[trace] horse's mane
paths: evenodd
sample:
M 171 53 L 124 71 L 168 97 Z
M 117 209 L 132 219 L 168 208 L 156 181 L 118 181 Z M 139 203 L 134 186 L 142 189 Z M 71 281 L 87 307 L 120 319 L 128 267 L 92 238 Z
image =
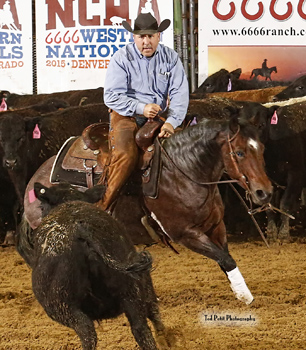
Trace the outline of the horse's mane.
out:
M 213 169 L 216 165 L 219 158 L 221 161 L 221 152 L 220 147 L 217 143 L 216 138 L 217 134 L 222 130 L 227 130 L 229 122 L 227 120 L 207 119 L 203 119 L 197 125 L 191 126 L 175 134 L 164 142 L 164 147 L 166 151 L 171 157 L 171 158 L 180 169 L 196 169 L 201 170 L 202 174 L 206 170 L 202 168 L 204 163 L 206 169 Z
M 194 171 L 196 176 L 205 176 L 205 174 L 219 166 L 221 168 L 223 164 L 221 157 L 221 149 L 216 138 L 220 132 L 229 130 L 229 126 L 230 120 L 210 119 L 202 119 L 197 125 L 191 126 L 173 135 L 163 143 L 165 150 L 169 155 L 175 164 L 182 170 Z M 243 118 L 239 118 L 238 122 L 240 126 L 240 134 L 246 138 L 251 138 L 258 141 L 258 131 L 256 127 Z

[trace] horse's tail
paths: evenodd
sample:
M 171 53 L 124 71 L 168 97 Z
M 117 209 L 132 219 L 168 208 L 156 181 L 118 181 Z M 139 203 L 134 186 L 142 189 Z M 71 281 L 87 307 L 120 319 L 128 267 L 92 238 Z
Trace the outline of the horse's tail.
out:
M 21 220 L 21 221 L 17 228 L 16 237 L 16 249 L 17 251 L 22 257 L 30 267 L 32 267 L 34 262 L 34 247 L 33 234 L 33 230 L 28 223 L 26 219 L 24 213 Z
M 250 77 L 251 79 L 254 74 L 254 68 L 251 73 Z

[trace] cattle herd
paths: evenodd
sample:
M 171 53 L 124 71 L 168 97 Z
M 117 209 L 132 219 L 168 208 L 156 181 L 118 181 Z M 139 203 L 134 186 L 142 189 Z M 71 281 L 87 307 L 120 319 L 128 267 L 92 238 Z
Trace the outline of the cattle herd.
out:
M 156 350 L 157 346 L 147 323 L 147 318 L 151 321 L 158 336 L 158 346 L 166 349 L 169 345 L 165 336 L 166 330 L 161 320 L 157 300 L 150 275 L 152 259 L 149 253 L 136 251 L 134 241 L 123 225 L 93 204 L 101 198 L 104 188 L 98 186 L 81 193 L 66 183 L 50 189 L 39 183 L 35 183 L 35 195 L 41 202 L 44 218 L 34 231 L 30 229 L 25 233 L 23 219 L 24 201 L 27 185 L 38 168 L 47 160 L 56 155 L 66 140 L 72 136 L 79 136 L 88 125 L 100 122 L 108 122 L 108 109 L 103 102 L 103 88 L 36 95 L 20 95 L 0 90 L 0 101 L 5 102 L 8 110 L 0 112 L 0 152 L 2 160 L 0 164 L 0 242 L 3 246 L 16 245 L 17 250 L 31 268 L 33 291 L 37 299 L 52 319 L 75 330 L 82 343 L 83 349 L 96 349 L 97 338 L 92 321 L 115 317 L 122 313 L 127 315 L 135 339 L 141 349 Z M 276 86 L 270 82 L 246 82 L 239 79 L 241 69 L 230 72 L 223 69 L 208 78 L 190 97 L 190 102 L 183 128 L 208 118 L 227 119 L 234 115 L 249 122 L 256 121 L 259 137 L 265 148 L 264 154 L 266 171 L 274 187 L 271 205 L 258 215 L 258 222 L 268 241 L 290 242 L 294 239 L 291 228 L 304 220 L 303 190 L 306 185 L 306 96 L 306 75 L 291 83 Z M 229 232 L 234 234 L 242 230 L 249 232 L 251 223 L 244 204 L 229 186 L 219 185 L 225 207 L 225 223 Z M 237 192 L 245 195 L 237 185 Z M 227 88 L 230 80 L 231 91 Z

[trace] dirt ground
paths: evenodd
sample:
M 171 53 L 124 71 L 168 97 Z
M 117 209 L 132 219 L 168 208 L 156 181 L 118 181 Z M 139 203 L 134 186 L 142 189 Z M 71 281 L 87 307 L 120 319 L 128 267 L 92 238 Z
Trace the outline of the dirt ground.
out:
M 154 257 L 154 270 L 152 274 L 154 285 L 160 301 L 160 308 L 164 322 L 176 339 L 172 346 L 173 350 L 191 350 L 206 349 L 210 350 L 265 349 L 306 349 L 306 261 L 305 257 L 306 247 L 304 243 L 294 243 L 272 246 L 269 250 L 259 239 L 245 242 L 230 241 L 229 248 L 241 271 L 255 299 L 251 305 L 246 305 L 235 299 L 226 277 L 215 262 L 190 251 L 180 246 L 175 245 L 181 254 L 176 254 L 168 248 L 158 245 L 147 248 Z M 30 350 L 53 349 L 71 350 L 81 349 L 79 340 L 73 331 L 49 319 L 34 297 L 31 288 L 31 272 L 13 247 L 0 249 L 0 350 Z M 98 335 L 98 349 L 117 350 L 134 350 L 138 349 L 130 330 L 129 325 L 124 315 L 116 319 L 104 321 L 96 327 Z

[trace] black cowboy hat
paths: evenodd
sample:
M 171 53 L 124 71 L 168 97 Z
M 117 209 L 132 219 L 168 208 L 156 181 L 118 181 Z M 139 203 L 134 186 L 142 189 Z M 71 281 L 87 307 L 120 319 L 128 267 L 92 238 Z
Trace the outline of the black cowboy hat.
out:
M 127 21 L 123 21 L 122 24 L 125 29 L 130 32 L 134 34 L 142 35 L 143 34 L 154 34 L 158 32 L 161 32 L 168 28 L 171 22 L 169 19 L 164 20 L 160 23 L 159 27 L 155 18 L 149 13 L 140 13 L 136 19 L 135 22 L 134 26 L 134 30 L 132 29 L 130 25 Z

